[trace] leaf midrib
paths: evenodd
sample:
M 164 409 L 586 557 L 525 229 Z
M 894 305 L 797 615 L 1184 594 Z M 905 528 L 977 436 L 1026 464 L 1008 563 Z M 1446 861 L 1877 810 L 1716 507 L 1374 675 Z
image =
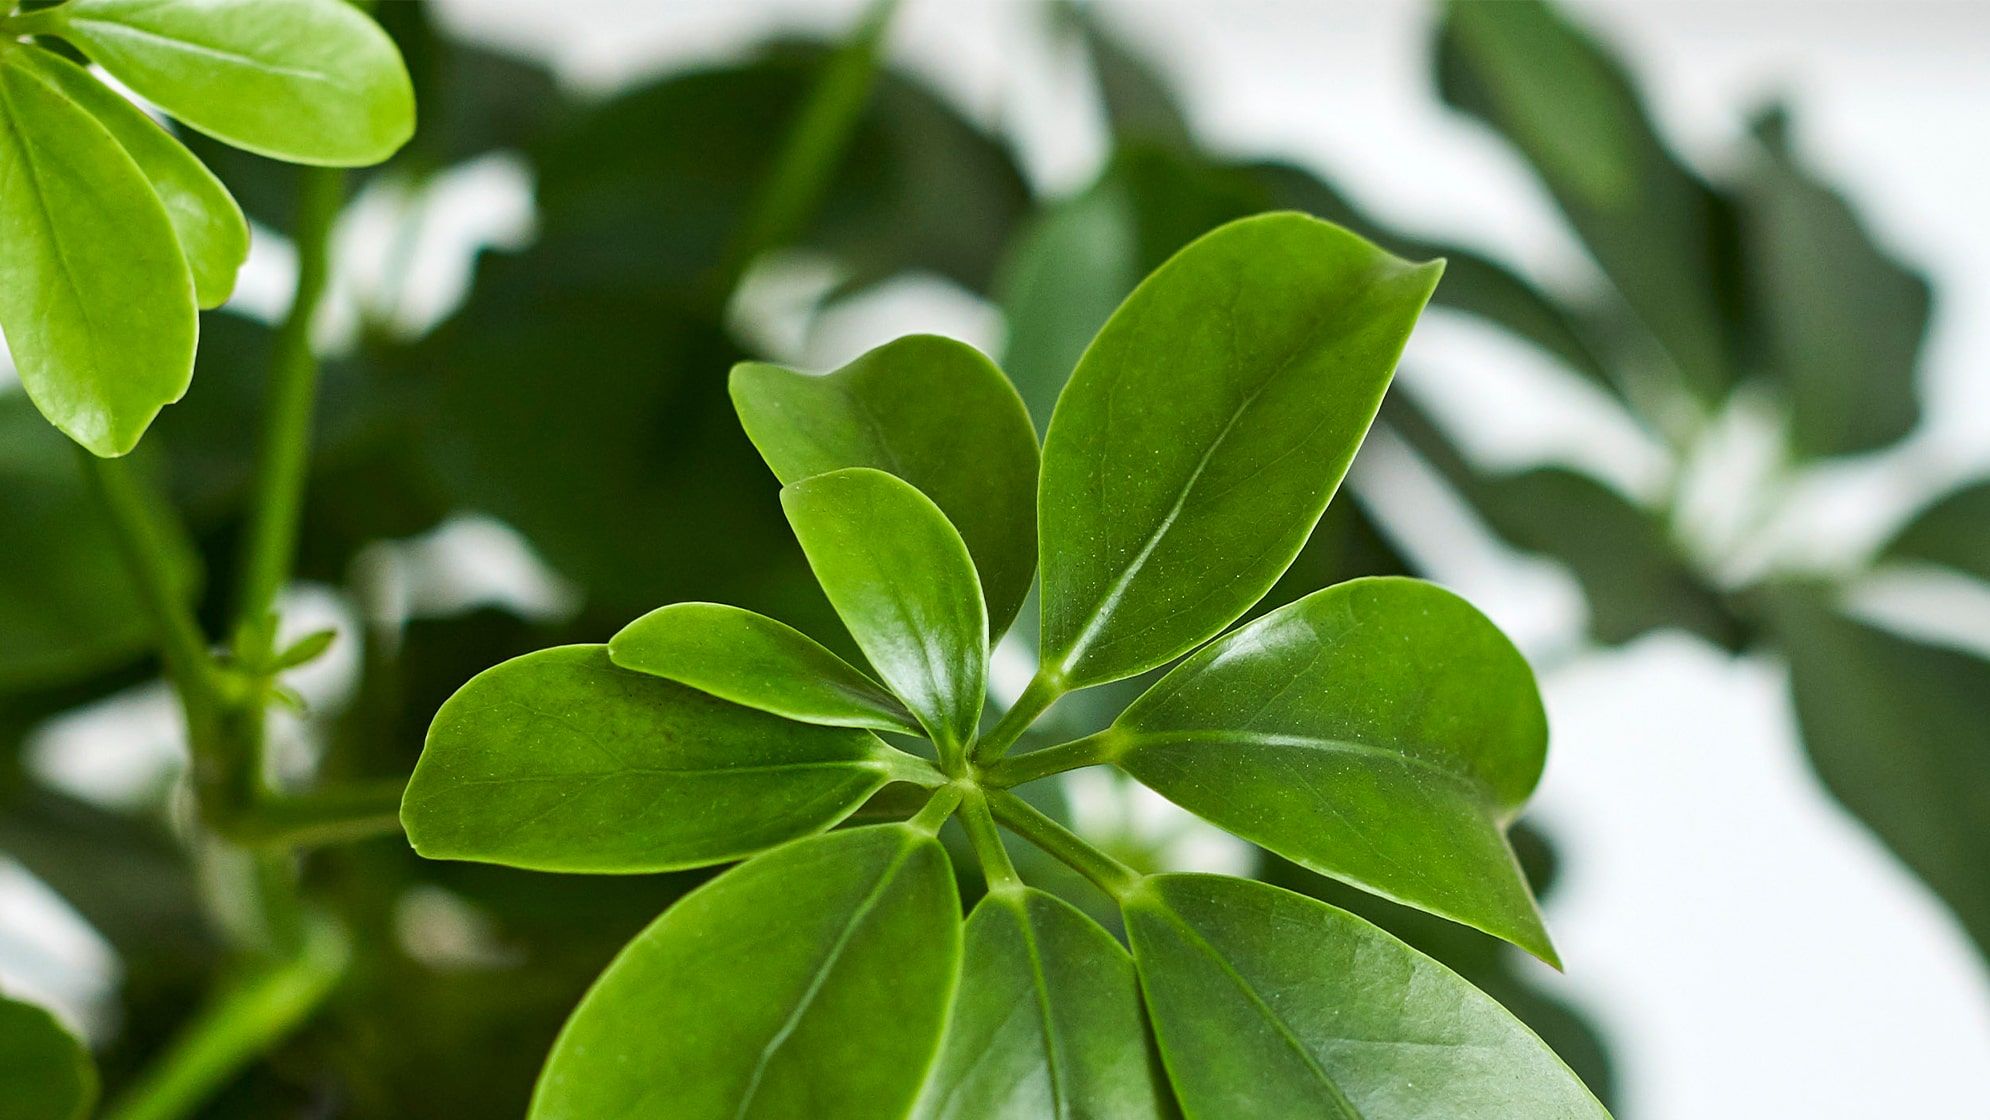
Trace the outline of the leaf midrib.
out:
M 1164 732 L 1149 732 L 1121 729 L 1129 742 L 1121 756 L 1145 745 L 1160 746 L 1191 745 L 1216 741 L 1266 747 L 1302 749 L 1398 763 L 1429 773 L 1461 788 L 1475 801 L 1488 801 L 1488 793 L 1468 776 L 1419 756 L 1372 744 L 1349 740 L 1270 732 L 1226 729 L 1175 730 Z

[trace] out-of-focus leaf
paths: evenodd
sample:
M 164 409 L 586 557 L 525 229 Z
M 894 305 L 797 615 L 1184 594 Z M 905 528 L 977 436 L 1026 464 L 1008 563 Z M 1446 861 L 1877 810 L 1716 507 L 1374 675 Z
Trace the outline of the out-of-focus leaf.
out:
M 1445 101 L 1497 128 L 1527 159 L 1636 316 L 1671 357 L 1688 389 L 1709 403 L 1722 399 L 1734 381 L 1735 303 L 1739 299 L 1732 208 L 1672 154 L 1656 131 L 1629 77 L 1615 58 L 1567 17 L 1539 0 L 1447 4 L 1437 49 L 1438 82 Z
M 1945 901 L 1984 954 L 1990 949 L 1990 805 L 1990 661 L 1957 650 L 1927 645 L 1852 619 L 1832 609 L 1824 590 L 1796 585 L 1764 594 L 1774 638 L 1789 662 L 1791 688 L 1799 729 L 1813 766 L 1829 790 Z
M 1567 567 L 1583 589 L 1590 611 L 1590 631 L 1597 640 L 1614 646 L 1656 630 L 1680 627 L 1732 651 L 1746 644 L 1746 629 L 1724 603 L 1721 595 L 1688 565 L 1659 518 L 1591 477 L 1563 467 L 1545 467 L 1507 475 L 1483 474 L 1465 460 L 1433 421 L 1400 395 L 1384 408 L 1384 423 L 1404 438 L 1448 481 L 1494 532 L 1517 548 L 1554 559 Z
M 181 397 L 190 382 L 198 330 L 194 280 L 166 209 L 139 167 L 108 130 L 28 61 L 36 48 L 0 53 L 0 275 L 0 323 L 24 388 L 48 421 L 99 457 L 129 453 L 162 408 Z
M 1192 133 L 1184 110 L 1169 83 L 1148 61 L 1126 45 L 1101 23 L 1093 6 L 1082 2 L 1059 2 L 1053 10 L 1060 23 L 1074 33 L 1087 52 L 1109 126 L 1117 143 L 1145 142 L 1187 150 L 1193 146 Z
M 1915 514 L 1881 553 L 1881 560 L 1909 560 L 1942 565 L 1990 582 L 1990 481 L 1981 481 L 1956 488 Z
M 961 983 L 943 1049 L 913 1116 L 925 1120 L 1153 1120 L 1169 1115 L 1170 1097 L 1149 1039 L 1132 961 L 1114 937 L 1069 904 L 1039 890 L 1025 888 L 986 894 L 966 923 Z
M 1385 577 L 1326 588 L 1237 629 L 1184 661 L 1127 709 L 1103 736 L 1117 765 L 1159 793 L 1223 828 L 1320 872 L 1492 933 L 1552 963 L 1557 958 L 1503 831 L 1537 784 L 1547 749 L 1546 719 L 1530 667 L 1503 634 L 1469 604 L 1433 584 Z
M 371 9 L 380 24 L 397 43 L 410 75 L 422 121 L 402 155 L 430 167 L 443 167 L 493 151 L 524 147 L 573 108 L 552 72 L 539 62 L 443 32 L 435 24 L 432 5 L 424 0 L 397 0 Z
M 19 393 L 0 393 L 0 692 L 60 683 L 134 659 L 151 646 L 152 634 L 147 615 L 137 600 L 111 526 L 84 481 L 73 452 Z M 164 560 L 191 592 L 195 566 L 190 547 L 181 546 Z
M 912 1105 L 939 1044 L 962 959 L 958 891 L 943 850 L 932 837 L 902 824 L 848 830 L 787 845 L 730 871 L 682 900 L 635 939 L 582 1001 L 553 1049 L 533 1099 L 531 1120 L 630 1120 L 665 1115 L 681 1120 L 863 1120 L 904 1115 Z
M 1407 338 L 1442 268 L 1400 261 L 1338 227 L 1291 212 L 1233 222 L 1189 245 L 1140 285 L 1103 328 L 1062 393 L 1045 443 L 1040 515 L 1044 662 L 1074 688 L 1116 680 L 1159 666 L 1216 634 L 1262 597 L 1302 548 L 1367 430 Z
M 94 1104 L 98 1089 L 96 1071 L 84 1046 L 46 1010 L 36 1005 L 0 997 L 0 1101 L 4 1101 L 9 1120 L 85 1120 Z
M 1144 880 L 1122 903 L 1137 965 L 1169 1075 L 1187 1116 L 1242 1120 L 1285 1120 L 1297 1116 L 1355 1120 L 1416 1120 L 1469 1116 L 1476 1120 L 1609 1120 L 1606 1111 L 1559 1058 L 1502 1007 L 1446 968 L 1352 914 L 1262 883 L 1210 875 L 1161 875 Z
M 991 637 L 999 637 L 1018 611 L 1033 581 L 1036 559 L 1034 540 L 1038 452 L 1034 430 L 1013 386 L 994 364 L 968 344 L 932 335 L 909 335 L 874 349 L 833 372 L 817 376 L 764 363 L 741 363 L 730 375 L 731 396 L 749 436 L 783 484 L 846 467 L 868 467 L 898 475 L 931 499 L 957 528 L 973 559 L 987 602 Z
M 1806 172 L 1791 149 L 1786 112 L 1777 108 L 1754 124 L 1764 152 L 1747 176 L 1741 196 L 1753 310 L 1758 313 L 1768 372 L 1781 383 L 1789 416 L 1789 446 L 1798 456 L 1829 456 L 1871 451 L 1903 439 L 1919 420 L 1915 373 L 1932 306 L 1930 285 L 1880 246 L 1842 195 Z

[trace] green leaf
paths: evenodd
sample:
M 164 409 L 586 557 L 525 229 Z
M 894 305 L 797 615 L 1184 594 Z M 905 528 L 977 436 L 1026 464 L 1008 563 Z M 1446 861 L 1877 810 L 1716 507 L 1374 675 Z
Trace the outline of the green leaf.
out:
M 1983 729 L 1990 726 L 1990 661 L 1958 650 L 1927 645 L 1857 621 L 1833 610 L 1823 589 L 1790 586 L 1764 597 L 1775 636 L 1790 665 L 1790 684 L 1799 730 L 1811 762 L 1827 788 L 1945 901 L 1984 955 L 1990 954 L 1990 822 L 1990 754 Z
M 1607 1112 L 1549 1048 L 1491 999 L 1438 963 L 1351 914 L 1266 884 L 1209 875 L 1164 875 L 1145 880 L 1122 904 L 1137 966 L 1168 1072 L 1187 1117 L 1212 1120 L 1285 1120 L 1300 1116 L 1355 1120 L 1607 1120 Z
M 1149 1040 L 1131 958 L 1111 935 L 1069 904 L 1037 889 L 991 891 L 976 907 L 966 926 L 960 989 L 939 1061 L 913 1115 L 918 1120 L 1150 1120 L 1167 1115 L 1168 1096 Z
M 8 1120 L 86 1120 L 99 1092 L 96 1070 L 87 1050 L 47 1011 L 34 1005 L 0 997 L 0 1100 L 5 1100 Z
M 65 682 L 136 659 L 152 647 L 154 635 L 119 553 L 115 533 L 77 467 L 73 451 L 20 394 L 0 393 L 0 527 L 0 667 L 0 693 Z M 182 587 L 191 595 L 197 567 L 190 543 L 179 541 L 164 561 Z
M 242 212 L 220 181 L 188 150 L 137 107 L 92 77 L 86 70 L 50 51 L 33 48 L 18 51 L 18 60 L 90 114 L 107 129 L 145 175 L 164 206 L 192 272 L 200 308 L 218 307 L 230 295 L 249 248 L 249 230 Z
M 810 724 L 874 729 L 918 734 L 918 725 L 890 693 L 825 647 L 784 623 L 736 607 L 705 603 L 683 603 L 664 606 L 627 625 L 607 646 L 616 666 L 676 681 L 740 705 Z
M 1954 489 L 1914 515 L 1880 554 L 1883 560 L 1910 560 L 1942 565 L 1990 582 L 1990 481 L 1980 481 Z
M 731 372 L 731 395 L 748 435 L 783 484 L 846 467 L 870 467 L 897 475 L 927 495 L 959 530 L 981 578 L 993 636 L 1005 630 L 1027 595 L 1035 570 L 1035 505 L 1038 453 L 1034 430 L 1013 385 L 993 363 L 967 344 L 932 335 L 913 335 L 884 344 L 828 375 L 815 376 L 765 363 L 742 363 Z
M 894 774 L 894 751 L 865 731 L 798 724 L 726 702 L 683 686 L 613 666 L 605 647 L 581 645 L 542 650 L 495 665 L 464 685 L 437 713 L 403 802 L 402 819 L 413 847 L 428 858 L 479 860 L 548 871 L 625 872 L 670 870 L 725 862 L 828 827 L 844 818 Z
M 899 477 L 869 468 L 846 468 L 806 479 L 783 488 L 781 501 L 811 566 L 831 602 L 868 659 L 938 745 L 945 749 L 961 748 L 975 736 L 984 699 L 988 654 L 987 620 L 973 563 L 960 536 L 934 502 Z
M 787 845 L 736 868 L 684 898 L 629 944 L 582 1001 L 556 1042 L 532 1102 L 531 1120 L 872 1120 L 906 1114 L 939 1046 L 962 955 L 958 892 L 945 852 L 931 836 L 900 824 L 848 830 Z
M 1221 631 L 1260 598 L 1295 557 L 1336 489 L 1373 417 L 1416 318 L 1429 297 L 1443 266 L 1402 262 L 1338 227 L 1298 214 L 1276 213 L 1231 223 L 1189 245 L 1135 289 L 1086 351 L 1057 405 L 1045 444 L 1040 499 L 1044 664 L 1070 688 L 1105 683 L 1164 664 Z
M 1903 439 L 1920 419 L 1915 380 L 1921 346 L 1930 321 L 1931 293 L 1927 279 L 1910 270 L 1879 246 L 1843 196 L 1808 174 L 1789 147 L 1785 114 L 1778 108 L 1754 124 L 1765 151 L 1746 180 L 1741 197 L 1752 284 L 1771 373 L 1782 383 L 1788 405 L 1790 448 L 1799 456 L 1843 455 L 1875 450 Z
M 290 162 L 334 166 L 359 166 L 383 162 L 407 141 L 414 131 L 414 104 L 410 79 L 392 40 L 372 20 L 342 0 L 204 0 L 200 4 L 139 0 L 70 0 L 32 23 L 33 28 L 71 41 L 127 87 L 187 125 L 240 148 Z
M 1156 791 L 1200 816 L 1308 868 L 1507 939 L 1552 964 L 1557 959 L 1504 832 L 1540 779 L 1548 737 L 1544 712 L 1530 667 L 1503 634 L 1464 600 L 1430 583 L 1395 577 L 1356 580 L 1320 591 L 1264 616 L 1198 652 L 1132 704 L 1104 735 L 1119 766 Z
M 162 407 L 180 398 L 190 383 L 197 330 L 194 283 L 166 210 L 139 167 L 107 129 L 25 61 L 30 51 L 0 51 L 0 246 L 0 322 L 26 392 L 50 422 L 95 454 L 108 457 L 129 453 Z
M 1687 387 L 1708 402 L 1721 400 L 1735 378 L 1732 322 L 1739 277 L 1732 256 L 1735 233 L 1730 206 L 1667 149 L 1620 63 L 1560 12 L 1539 0 L 1492 4 L 1453 2 L 1446 5 L 1437 54 L 1440 89 L 1446 101 L 1496 127 L 1527 159 L 1632 312 L 1669 355 Z

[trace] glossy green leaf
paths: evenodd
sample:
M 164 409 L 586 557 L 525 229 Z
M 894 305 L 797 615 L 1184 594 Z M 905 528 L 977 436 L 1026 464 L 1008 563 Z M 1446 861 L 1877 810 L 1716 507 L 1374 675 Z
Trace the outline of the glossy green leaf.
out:
M 1607 1120 L 1608 1113 L 1547 1046 L 1495 1002 L 1440 964 L 1347 912 L 1266 884 L 1208 875 L 1165 875 L 1148 879 L 1122 904 L 1138 970 L 1169 1075 L 1188 1120 L 1288 1120 L 1298 1116 L 1351 1120 Z
M 49 1012 L 35 1005 L 0 997 L 0 1101 L 9 1120 L 86 1120 L 99 1091 L 95 1067 L 86 1049 Z
M 0 393 L 0 691 L 59 684 L 136 659 L 152 647 L 154 634 L 135 593 L 111 524 L 79 471 L 72 448 L 38 416 L 29 401 L 19 393 Z M 162 562 L 189 593 L 194 589 L 196 564 L 190 543 L 179 541 Z
M 229 297 L 249 249 L 249 227 L 240 209 L 219 180 L 180 143 L 135 106 L 75 64 L 47 50 L 25 48 L 16 58 L 101 123 L 144 173 L 163 204 L 192 272 L 200 308 L 217 307 Z
M 897 475 L 931 498 L 958 530 L 981 578 L 993 636 L 1005 630 L 1027 595 L 1035 570 L 1035 507 L 1038 451 L 1033 428 L 1014 387 L 994 364 L 966 343 L 930 335 L 912 335 L 880 346 L 830 374 L 815 376 L 764 363 L 742 363 L 731 372 L 731 395 L 747 433 L 783 484 L 846 467 L 869 467 Z
M 976 733 L 983 701 L 988 660 L 987 620 L 973 563 L 960 536 L 934 502 L 897 476 L 869 468 L 846 468 L 793 483 L 782 490 L 782 503 L 811 566 L 828 597 L 869 661 L 937 743 L 950 749 L 966 745 Z
M 1954 489 L 1914 515 L 1882 552 L 1882 559 L 1916 561 L 1940 565 L 1990 581 L 1990 481 L 1981 481 Z
M 1790 667 L 1790 684 L 1799 730 L 1811 762 L 1827 788 L 1943 899 L 1984 954 L 1990 950 L 1990 810 L 1990 661 L 1960 650 L 1932 646 L 1862 623 L 1834 610 L 1821 588 L 1795 587 L 1776 590 L 1765 599 L 1773 631 Z
M 197 4 L 168 0 L 69 0 L 31 25 L 72 42 L 125 85 L 187 125 L 240 148 L 289 162 L 355 167 L 382 162 L 414 133 L 414 101 L 409 77 L 391 38 L 354 6 L 339 0 L 206 0 Z
M 906 1114 L 940 1044 L 962 954 L 958 892 L 944 851 L 931 836 L 900 824 L 848 830 L 787 845 L 734 869 L 684 898 L 629 944 L 581 1002 L 555 1044 L 532 1103 L 531 1120 L 869 1120 Z
M 1799 456 L 1829 456 L 1872 451 L 1903 439 L 1920 419 L 1915 381 L 1920 351 L 1930 321 L 1930 284 L 1882 249 L 1842 195 L 1811 176 L 1791 151 L 1785 114 L 1779 109 L 1755 123 L 1765 153 L 1746 179 L 1742 193 L 1751 284 L 1771 372 L 1785 388 L 1791 450 Z
M 1042 891 L 1024 888 L 990 893 L 977 905 L 966 925 L 961 984 L 940 1058 L 913 1114 L 916 1120 L 1153 1120 L 1168 1115 L 1168 1096 L 1148 1035 L 1132 960 L 1111 935 L 1072 906 Z
M 181 397 L 190 382 L 197 331 L 194 283 L 166 210 L 139 167 L 104 126 L 24 60 L 29 51 L 0 51 L 0 246 L 0 322 L 24 388 L 47 420 L 95 454 L 112 457 L 130 452 L 160 409 Z
M 1497 128 L 1531 164 L 1637 319 L 1668 353 L 1684 384 L 1704 400 L 1718 401 L 1735 380 L 1733 322 L 1739 271 L 1732 259 L 1736 234 L 1730 206 L 1667 149 L 1623 68 L 1568 16 L 1540 0 L 1477 4 L 1455 1 L 1446 5 L 1436 56 L 1440 87 L 1445 100 Z
M 608 647 L 611 658 L 620 667 L 673 680 L 735 703 L 806 723 L 918 733 L 918 725 L 890 693 L 834 653 L 786 624 L 736 607 L 705 603 L 683 603 L 664 606 L 634 621 L 614 636 Z
M 1311 594 L 1231 633 L 1184 662 L 1128 708 L 1104 735 L 1119 766 L 1189 811 L 1311 869 L 1492 933 L 1554 964 L 1554 951 L 1504 832 L 1540 779 L 1548 736 L 1544 711 L 1529 665 L 1501 632 L 1464 600 L 1430 583 L 1389 577 L 1357 580 Z
M 531 653 L 490 668 L 462 687 L 437 713 L 402 805 L 402 820 L 413 848 L 428 858 L 467 859 L 552 871 L 629 872 L 687 868 L 732 860 L 827 827 L 844 818 L 894 774 L 894 752 L 866 731 L 799 724 L 723 701 L 693 689 L 614 666 L 603 646 L 567 646 Z
M 1215 635 L 1258 600 L 1292 561 L 1320 517 L 1373 418 L 1403 347 L 1441 272 L 1442 264 L 1409 265 L 1330 223 L 1279 212 L 1231 223 L 1189 245 L 1135 289 L 1086 351 L 1057 405 L 1046 440 L 1040 491 L 1043 661 L 1071 687 L 1114 681 L 1163 664 Z

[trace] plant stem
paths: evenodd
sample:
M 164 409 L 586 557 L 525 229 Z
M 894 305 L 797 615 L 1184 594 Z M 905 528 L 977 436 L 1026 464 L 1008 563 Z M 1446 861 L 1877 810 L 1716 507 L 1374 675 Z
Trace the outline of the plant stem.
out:
M 921 810 L 906 823 L 930 834 L 937 834 L 939 829 L 961 804 L 965 792 L 960 785 L 949 784 L 936 790 Z
M 1009 788 L 1072 770 L 1111 761 L 1120 753 L 1121 745 L 1111 728 L 1098 733 L 1005 759 L 983 770 L 980 777 L 989 784 L 999 788 Z
M 874 0 L 847 41 L 831 57 L 801 107 L 745 220 L 732 238 L 714 288 L 721 301 L 729 299 L 745 271 L 762 252 L 788 243 L 801 231 L 826 192 L 861 118 L 875 79 L 882 42 L 899 0 Z
M 1017 796 L 1003 789 L 987 793 L 989 805 L 995 818 L 1008 828 L 1079 872 L 1113 898 L 1122 898 L 1141 880 L 1139 874 L 1097 848 Z
M 251 1062 L 285 1038 L 316 1009 L 344 973 L 351 951 L 343 935 L 330 923 L 318 922 L 310 926 L 297 954 L 271 962 L 220 992 L 174 1041 L 168 1050 L 105 1112 L 106 1120 L 177 1120 L 192 1113 Z
M 189 722 L 210 717 L 219 702 L 207 640 L 201 632 L 185 593 L 166 566 L 166 558 L 177 551 L 161 524 L 156 499 L 134 475 L 129 461 L 100 459 L 78 445 L 77 450 L 87 482 L 97 496 L 113 528 L 115 538 L 144 610 L 150 615 L 165 666 L 188 712 Z
M 1066 692 L 1060 678 L 1040 668 L 1016 701 L 985 737 L 980 738 L 973 751 L 974 762 L 984 767 L 994 764 L 1048 708 Z
M 237 619 L 243 633 L 268 633 L 258 641 L 267 644 L 274 634 L 262 626 L 290 575 L 298 537 L 310 451 L 318 365 L 312 346 L 312 328 L 329 276 L 330 236 L 343 196 L 343 174 L 336 169 L 310 168 L 302 172 L 293 235 L 298 265 L 297 283 L 289 312 L 276 333 L 267 407 L 254 488 L 251 521 L 245 543 Z M 268 655 L 269 648 L 237 652 Z
M 990 890 L 1019 889 L 1023 884 L 1007 853 L 984 794 L 978 790 L 965 796 L 961 805 L 960 819 L 982 869 Z
M 405 786 L 399 779 L 331 786 L 303 793 L 260 796 L 244 811 L 229 821 L 224 834 L 235 843 L 260 847 L 309 847 L 367 839 L 400 831 L 399 809 Z

